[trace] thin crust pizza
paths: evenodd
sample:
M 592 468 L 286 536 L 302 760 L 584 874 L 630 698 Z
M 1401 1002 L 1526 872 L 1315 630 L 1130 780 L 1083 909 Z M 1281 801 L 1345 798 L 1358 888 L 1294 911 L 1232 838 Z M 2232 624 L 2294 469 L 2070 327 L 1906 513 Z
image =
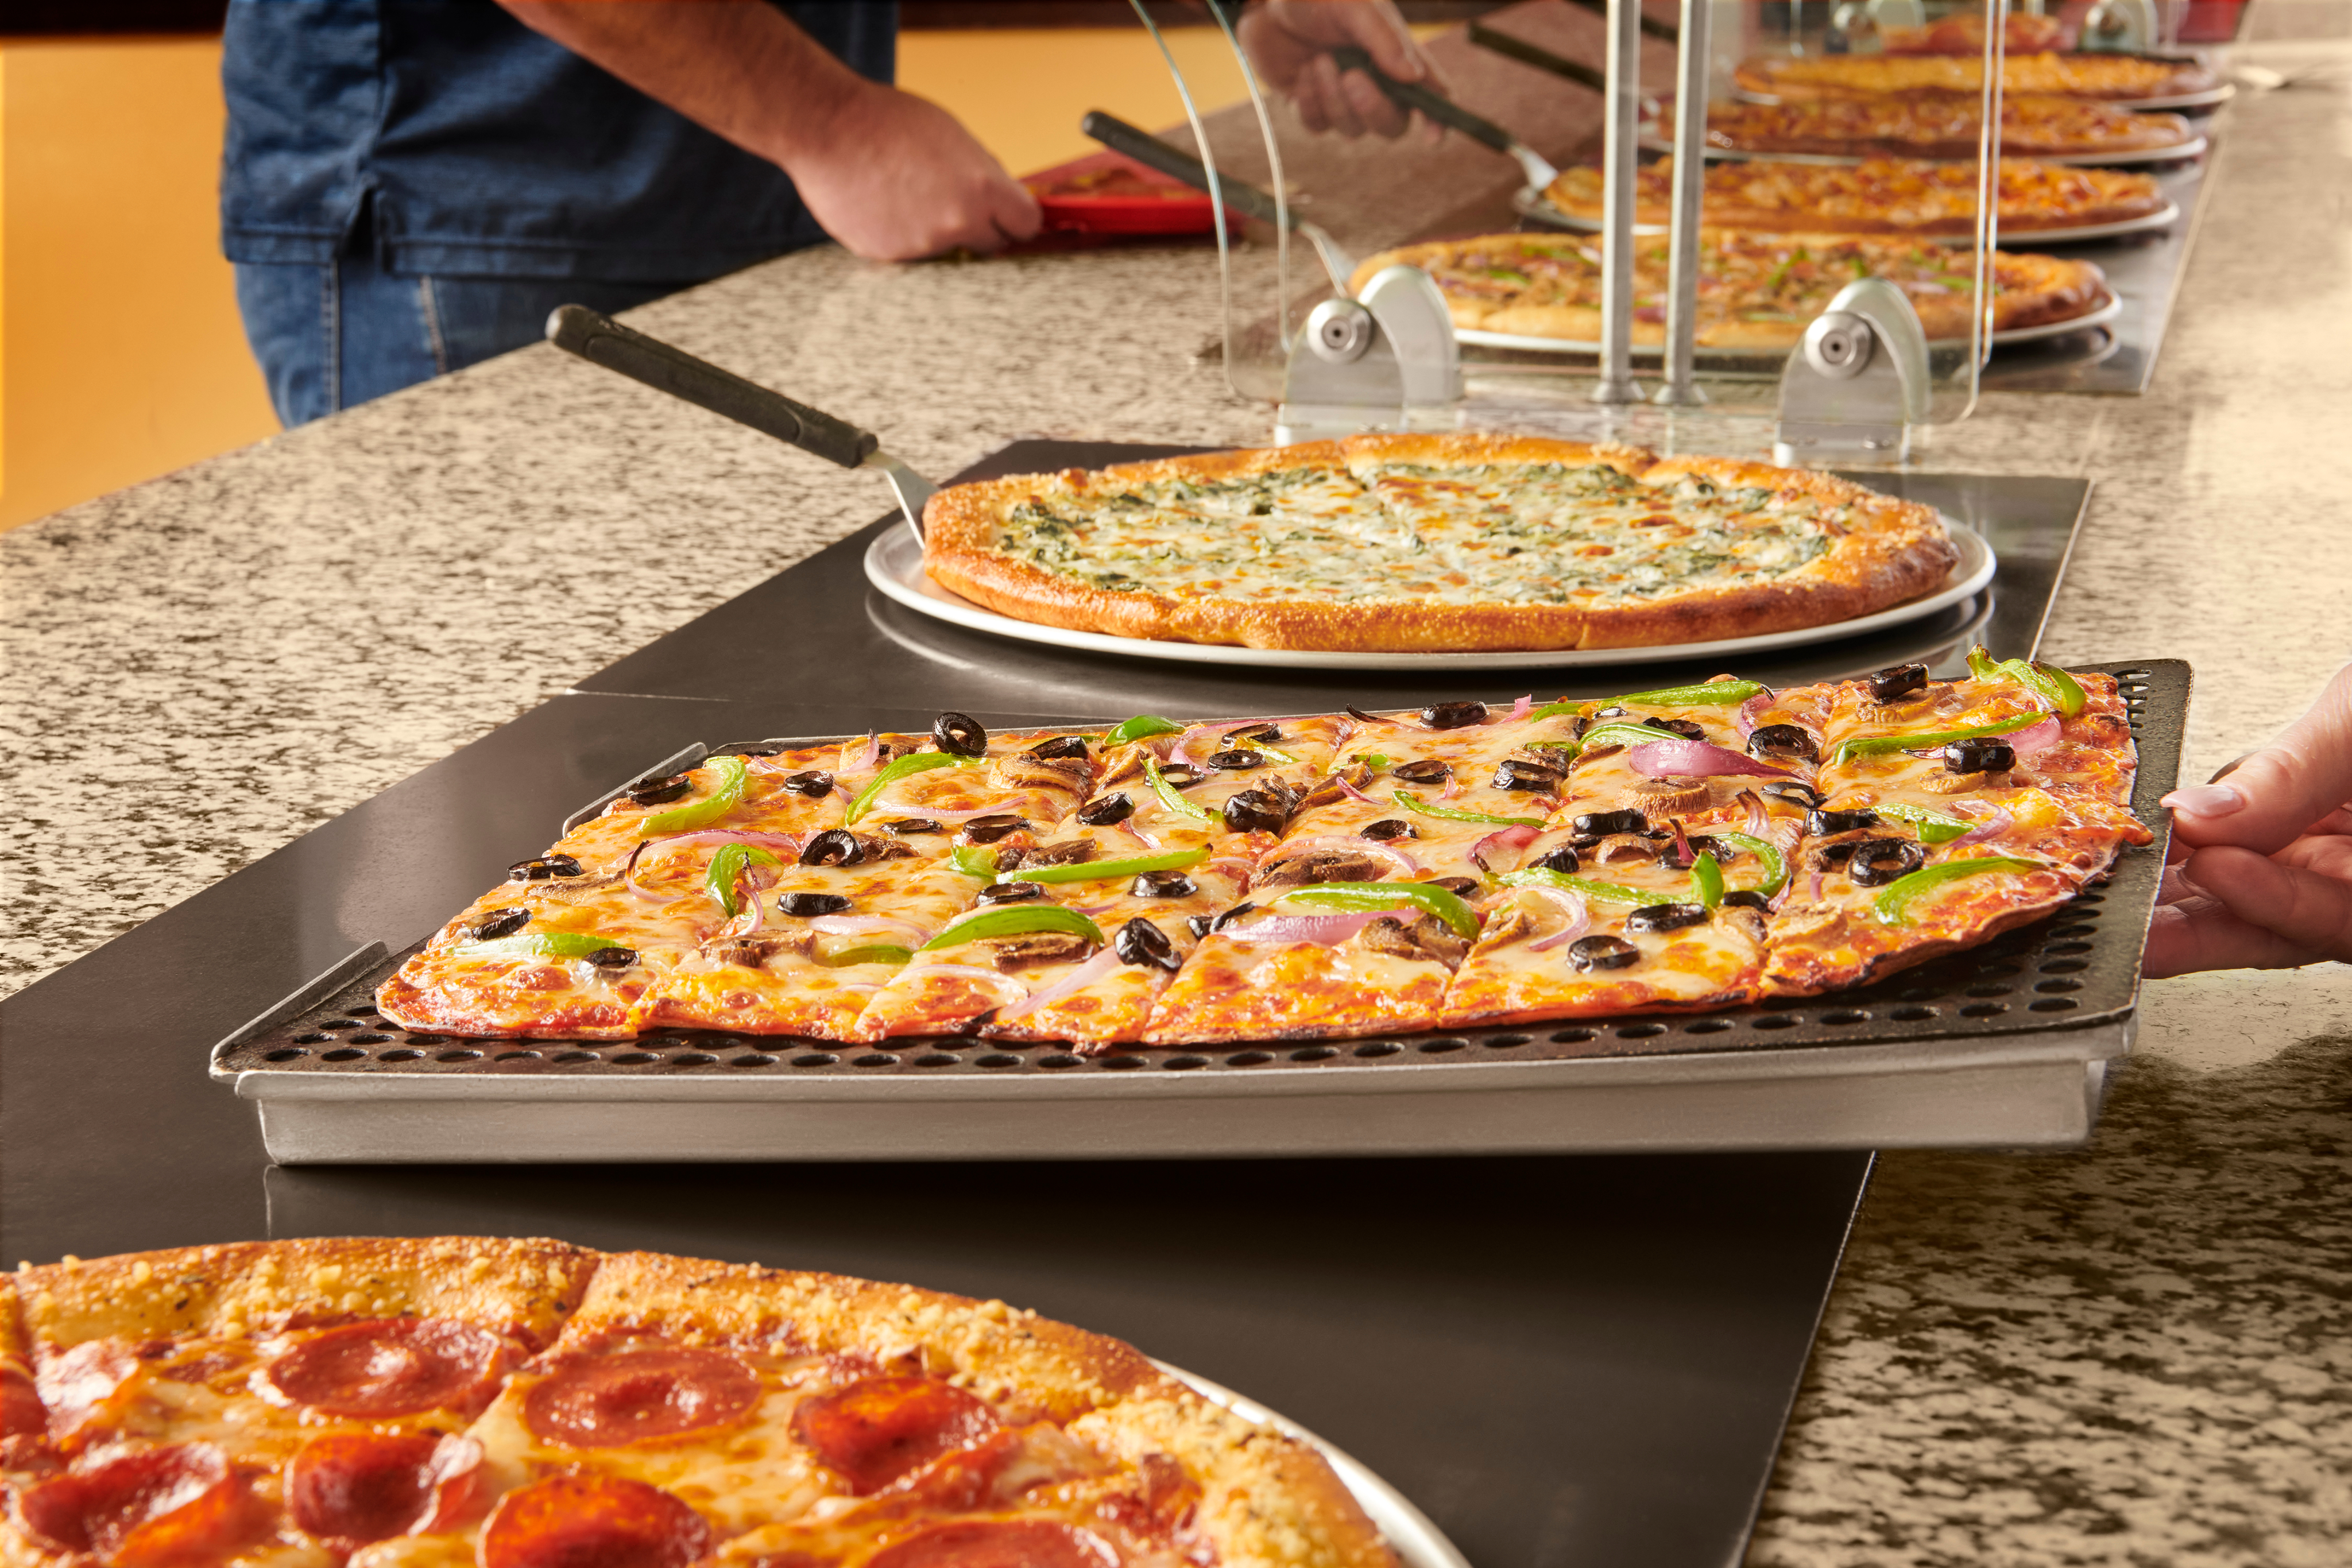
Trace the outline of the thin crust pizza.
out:
M 843 1277 L 640 1253 L 600 1254 L 547 1240 L 325 1239 L 193 1248 L 23 1269 L 0 1280 L 0 1380 L 8 1426 L 0 1454 L 0 1563 L 96 1568 L 236 1563 L 279 1568 L 1394 1568 L 1395 1556 L 1318 1452 L 1214 1406 L 1125 1345 L 1003 1304 Z
M 731 746 L 685 774 L 642 782 L 450 922 L 379 988 L 384 1019 L 420 1033 L 617 1040 L 677 1023 L 851 1043 L 957 1035 L 1068 1042 L 1079 1050 L 1327 1037 L 1665 1009 L 1705 1009 L 1852 987 L 2052 912 L 2151 834 L 2129 810 L 2136 752 L 2114 679 L 1979 653 L 1969 678 L 1937 682 L 1914 664 L 1852 681 L 1776 691 L 1732 677 L 1596 702 L 1442 702 L 1412 713 L 1359 711 L 1191 726 L 1142 715 L 1109 729 L 987 731 L 965 715 L 943 714 L 929 735 L 875 734 L 821 747 Z
M 1710 227 L 1781 232 L 1968 236 L 1974 234 L 1979 172 L 1973 162 L 1874 159 L 1846 167 L 1768 162 L 1713 162 L 1704 174 L 1703 221 Z M 1997 215 L 2001 235 L 2116 224 L 2160 212 L 2168 202 L 2151 175 L 2004 158 L 2000 170 Z M 1547 200 L 1563 214 L 1598 225 L 1603 217 L 1602 179 L 1597 168 L 1576 166 L 1562 172 L 1544 192 Z M 1664 227 L 1672 218 L 1673 159 L 1666 158 L 1642 167 L 1636 182 L 1636 223 Z
M 1973 162 L 1979 157 L 1981 122 L 1978 99 L 1973 96 L 1923 94 L 1899 97 L 1808 99 L 1774 104 L 1728 101 L 1709 105 L 1706 139 L 1710 148 L 1767 159 L 1778 156 L 1901 157 Z M 2175 113 L 2136 112 L 2102 103 L 2052 96 L 2005 96 L 2001 108 L 2001 149 L 2010 156 L 2084 159 L 2145 153 L 2188 145 L 2195 135 L 2187 118 Z M 1672 139 L 1674 110 L 1667 106 L 1655 127 L 1658 135 Z
M 1789 350 L 1844 286 L 1862 277 L 1881 277 L 1904 290 L 1931 342 L 1968 340 L 1975 289 L 1973 250 L 1886 236 L 1707 228 L 1702 231 L 1696 343 L 1704 349 Z M 1368 258 L 1355 275 L 1358 285 L 1385 266 L 1401 263 L 1421 267 L 1439 285 L 1456 327 L 1507 335 L 1596 344 L 1601 333 L 1601 242 L 1594 235 L 1519 233 L 1412 245 Z M 2090 261 L 1995 250 L 1991 314 L 1995 332 L 2050 325 L 2090 314 L 2109 298 L 2103 272 Z M 1664 236 L 1636 239 L 1633 342 L 1664 343 L 1669 248 Z
M 1982 58 L 1952 55 L 1879 56 L 1826 55 L 1815 57 L 1761 57 L 1745 60 L 1734 70 L 1734 85 L 1744 91 L 1783 101 L 1816 99 L 1867 99 L 1929 94 L 1977 95 L 1984 80 Z M 2219 83 L 2218 74 L 2202 61 L 2121 55 L 2037 53 L 2007 57 L 2001 73 L 2003 93 L 2053 96 L 2119 103 L 2205 92 Z

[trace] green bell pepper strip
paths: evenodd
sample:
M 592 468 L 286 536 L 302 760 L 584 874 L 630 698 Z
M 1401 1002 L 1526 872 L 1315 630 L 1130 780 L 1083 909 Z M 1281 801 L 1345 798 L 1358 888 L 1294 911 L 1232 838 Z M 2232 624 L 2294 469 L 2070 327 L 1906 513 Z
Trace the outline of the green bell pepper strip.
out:
M 1391 765 L 1392 759 L 1384 754 L 1373 753 L 1363 753 L 1349 760 L 1364 766 L 1375 771 L 1385 768 Z
M 609 948 L 630 948 L 630 943 L 591 933 L 567 932 L 550 932 L 517 936 L 463 945 L 463 950 L 477 955 L 572 958 L 584 958 Z
M 1711 912 L 1720 906 L 1725 890 L 1724 877 L 1719 865 L 1711 852 L 1703 852 L 1695 858 L 1691 873 L 1691 899 Z
M 887 763 L 850 802 L 844 818 L 845 825 L 856 822 L 871 808 L 884 789 L 901 779 L 913 775 L 948 766 L 971 767 L 980 765 L 979 759 L 964 758 L 940 751 L 908 753 Z
M 1531 722 L 1559 716 L 1578 715 L 1581 709 L 1590 705 L 1580 702 L 1558 702 L 1533 708 L 1522 722 Z
M 1742 702 L 1767 690 L 1762 684 L 1751 681 L 1735 680 L 1659 689 L 1620 696 L 1605 706 L 1637 704 L 1664 706 L 1703 706 Z
M 1512 887 L 1540 887 L 1555 889 L 1601 902 L 1644 906 L 1671 901 L 1663 893 L 1641 890 L 1538 867 L 1532 867 L 1496 874 L 1493 879 L 1497 884 Z
M 1202 847 L 1112 860 L 1017 869 L 996 875 L 996 883 L 1031 882 L 1048 884 L 1115 880 L 1150 873 L 1187 868 L 1208 858 L 1209 851 Z
M 1099 946 L 1107 940 L 1094 921 L 1076 910 L 1054 904 L 1031 904 L 991 909 L 959 921 L 927 942 L 917 951 L 934 951 L 950 948 L 981 939 L 1044 931 L 1066 932 L 1080 936 Z
M 1124 721 L 1107 733 L 1102 743 L 1107 747 L 1119 746 L 1158 735 L 1181 733 L 1186 727 L 1156 716 L 1139 715 Z
M 761 848 L 740 843 L 730 843 L 722 846 L 712 858 L 705 877 L 706 888 L 719 904 L 727 915 L 731 918 L 739 913 L 740 906 L 735 895 L 735 882 L 751 863 L 760 863 L 782 870 L 783 864 L 774 854 Z
M 1980 643 L 1969 650 L 1967 659 L 1972 676 L 1984 682 L 2013 682 L 2023 685 L 2043 699 L 2062 717 L 2077 716 L 2087 704 L 2087 695 L 2070 674 L 2053 664 L 2019 659 L 1995 662 Z
M 1869 808 L 1877 814 L 1912 823 L 1918 831 L 1921 841 L 1927 844 L 1939 844 L 1961 836 L 1977 824 L 1919 806 L 1901 803 L 1883 803 Z
M 864 963 L 884 963 L 902 965 L 911 960 L 913 951 L 902 946 L 884 944 L 867 944 L 845 948 L 820 956 L 816 961 L 824 967 L 845 967 Z
M 1504 816 L 1463 810 L 1423 800 L 1408 790 L 1399 789 L 1392 791 L 1392 798 L 1407 810 L 1423 815 L 1444 820 L 1492 825 L 1542 827 L 1546 820 L 1539 817 Z
M 2040 710 L 1985 725 L 1925 734 L 1849 738 L 1838 745 L 1828 760 L 1830 765 L 1839 765 L 1861 757 L 1883 755 L 1906 749 L 1927 749 L 1967 739 L 1996 736 L 2026 728 L 2053 716 Z
M 1297 902 L 1354 912 L 1390 908 L 1402 901 L 1435 916 L 1464 939 L 1475 939 L 1480 925 L 1477 917 L 1461 898 L 1444 888 L 1422 883 L 1342 883 L 1309 884 L 1283 894 L 1276 902 Z
M 1879 922 L 1888 925 L 1909 924 L 1908 906 L 1916 897 L 1954 880 L 1991 873 L 2028 873 L 2048 868 L 2041 862 L 2009 857 L 1994 856 L 1944 862 L 1902 876 L 1881 890 L 1873 903 Z
M 1645 726 L 1620 721 L 1611 721 L 1591 729 L 1580 738 L 1581 748 L 1588 750 L 1599 746 L 1633 747 L 1662 740 L 1679 739 L 1683 737 L 1666 731 L 1651 728 Z
M 1786 862 L 1777 846 L 1763 839 L 1743 833 L 1713 831 L 1712 837 L 1754 854 L 1759 858 L 1765 874 L 1765 881 L 1754 890 L 1769 897 L 1778 893 L 1787 881 Z
M 950 859 L 951 869 L 960 873 L 976 878 L 992 879 L 996 876 L 996 856 L 994 851 L 977 845 L 963 845 L 953 848 Z
M 1155 760 L 1146 757 L 1143 767 L 1150 787 L 1163 805 L 1179 815 L 1201 822 L 1210 822 L 1214 820 L 1210 813 L 1183 798 L 1174 786 L 1166 781 Z
M 698 771 L 708 770 L 717 777 L 710 792 L 702 799 L 640 819 L 636 831 L 641 837 L 701 829 L 719 820 L 740 802 L 749 776 L 745 760 L 737 755 L 708 758 Z
M 1988 648 L 1980 643 L 1971 647 L 1965 657 L 1972 677 L 1980 681 L 1994 682 L 2000 680 L 2000 666 L 1991 656 Z

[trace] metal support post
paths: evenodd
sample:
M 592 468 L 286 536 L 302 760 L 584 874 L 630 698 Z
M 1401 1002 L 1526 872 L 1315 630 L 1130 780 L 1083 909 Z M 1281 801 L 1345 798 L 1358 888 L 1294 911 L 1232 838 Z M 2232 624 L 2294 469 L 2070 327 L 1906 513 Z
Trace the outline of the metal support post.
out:
M 1708 34 L 1712 0 L 1682 0 L 1677 77 L 1664 382 L 1653 401 L 1670 406 L 1698 406 L 1707 401 L 1695 376 L 1695 339 L 1706 164 L 1706 112 L 1709 87 Z
M 1630 351 L 1633 298 L 1633 231 L 1636 211 L 1637 120 L 1640 92 L 1640 0 L 1608 0 L 1607 113 L 1604 150 L 1604 214 L 1600 375 L 1591 398 L 1601 404 L 1638 402 L 1640 393 L 1633 380 Z

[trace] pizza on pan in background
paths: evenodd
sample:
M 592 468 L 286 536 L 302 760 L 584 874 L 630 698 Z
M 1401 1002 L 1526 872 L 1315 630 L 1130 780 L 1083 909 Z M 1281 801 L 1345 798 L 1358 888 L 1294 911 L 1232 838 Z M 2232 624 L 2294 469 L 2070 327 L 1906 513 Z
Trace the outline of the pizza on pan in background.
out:
M 954 1034 L 1075 1043 L 1080 1050 L 1350 1035 L 1671 1009 L 1710 1009 L 1852 987 L 2053 911 L 2150 833 L 2128 811 L 2136 753 L 2114 678 L 1982 655 L 1967 679 L 1936 682 L 1916 664 L 1856 680 L 1778 691 L 1731 677 L 1595 702 L 1439 703 L 1414 713 L 1343 713 L 1189 726 L 1141 716 L 1109 730 L 986 732 L 963 715 L 943 714 L 930 737 L 885 735 L 800 748 L 745 746 L 623 798 L 454 919 L 379 989 L 382 1013 L 403 1028 L 447 1034 L 622 1040 L 659 1025 L 867 1041 Z
M 993 1302 L 835 1276 L 637 1253 L 599 1254 L 552 1241 L 446 1238 L 231 1244 L 61 1263 L 0 1276 L 0 1381 L 8 1427 L 0 1452 L 0 1563 L 107 1568 L 237 1563 L 261 1568 L 1394 1568 L 1395 1557 L 1318 1453 L 1213 1406 L 1124 1344 Z
M 1906 237 L 1709 228 L 1702 230 L 1696 341 L 1702 348 L 1773 351 L 1790 350 L 1842 288 L 1861 277 L 1881 277 L 1904 290 L 1931 342 L 1968 340 L 1975 289 L 1973 250 Z M 1437 283 L 1457 328 L 1592 344 L 1601 337 L 1601 236 L 1583 235 L 1516 233 L 1408 246 L 1372 256 L 1359 267 L 1357 286 L 1382 267 L 1399 262 L 1423 268 Z M 2108 299 L 2104 274 L 2090 261 L 1996 250 L 1992 257 L 1994 331 L 2013 330 L 2061 322 L 2089 314 Z M 1637 236 L 1632 340 L 1636 345 L 1664 343 L 1669 246 L 1662 236 Z
M 1733 73 L 1738 89 L 1783 100 L 1897 97 L 1926 94 L 1977 95 L 1984 85 L 1982 58 L 1959 56 L 1827 55 L 1819 57 L 1757 57 L 1742 62 Z M 2200 61 L 2120 55 L 2038 53 L 2007 57 L 2001 82 L 2004 94 L 2045 95 L 2118 103 L 2204 92 L 2219 83 L 2217 72 Z
M 1982 55 L 1988 32 L 1980 14 L 1954 15 L 1923 26 L 1883 26 L 1877 29 L 1881 48 L 1886 55 Z M 2067 26 L 2056 16 L 2011 11 L 2004 19 L 2005 50 L 2011 56 L 2045 52 L 2064 48 L 2072 42 Z
M 1981 121 L 1978 98 L 1953 94 L 1923 94 L 1899 97 L 1811 99 L 1777 104 L 1727 101 L 1709 105 L 1706 141 L 1712 148 L 1765 157 L 1788 154 L 1911 157 L 1974 162 L 1979 155 Z M 2189 120 L 2179 114 L 2137 112 L 2097 102 L 2044 95 L 2003 97 L 2001 152 L 2018 157 L 2074 157 L 2136 154 L 2188 144 L 2194 135 Z M 1655 132 L 1671 141 L 1674 115 L 1671 104 L 1663 110 Z
M 1969 236 L 1974 233 L 1979 170 L 1972 162 L 1874 159 L 1853 165 L 1814 165 L 1767 161 L 1712 162 L 1705 173 L 1703 221 L 1712 227 L 1785 232 Z M 2161 212 L 2168 202 L 2153 177 L 2143 173 L 2057 164 L 2025 159 L 2002 159 L 2000 169 L 1998 218 L 2001 235 L 2112 224 Z M 1543 194 L 1561 213 L 1598 224 L 1603 217 L 1603 182 L 1599 169 L 1580 165 L 1562 172 Z M 1673 158 L 1643 165 L 1636 179 L 1637 224 L 1664 226 L 1672 216 Z

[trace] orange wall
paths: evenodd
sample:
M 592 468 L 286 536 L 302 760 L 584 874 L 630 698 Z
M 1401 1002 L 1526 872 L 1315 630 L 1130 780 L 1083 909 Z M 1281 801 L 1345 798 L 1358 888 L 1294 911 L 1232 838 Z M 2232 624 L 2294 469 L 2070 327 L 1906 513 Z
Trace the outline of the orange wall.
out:
M 0 529 L 265 436 L 278 428 L 236 319 L 230 269 L 218 255 L 215 200 L 222 124 L 216 39 L 45 40 L 0 45 Z M 900 38 L 901 84 L 952 110 L 1013 171 L 1039 169 L 1095 150 L 1076 128 L 1085 109 L 1103 108 L 1146 127 L 1179 122 L 1182 109 L 1150 37 L 1139 30 L 1048 29 L 908 33 Z M 1240 77 L 1215 31 L 1187 27 L 1169 36 L 1204 110 L 1242 97 Z

